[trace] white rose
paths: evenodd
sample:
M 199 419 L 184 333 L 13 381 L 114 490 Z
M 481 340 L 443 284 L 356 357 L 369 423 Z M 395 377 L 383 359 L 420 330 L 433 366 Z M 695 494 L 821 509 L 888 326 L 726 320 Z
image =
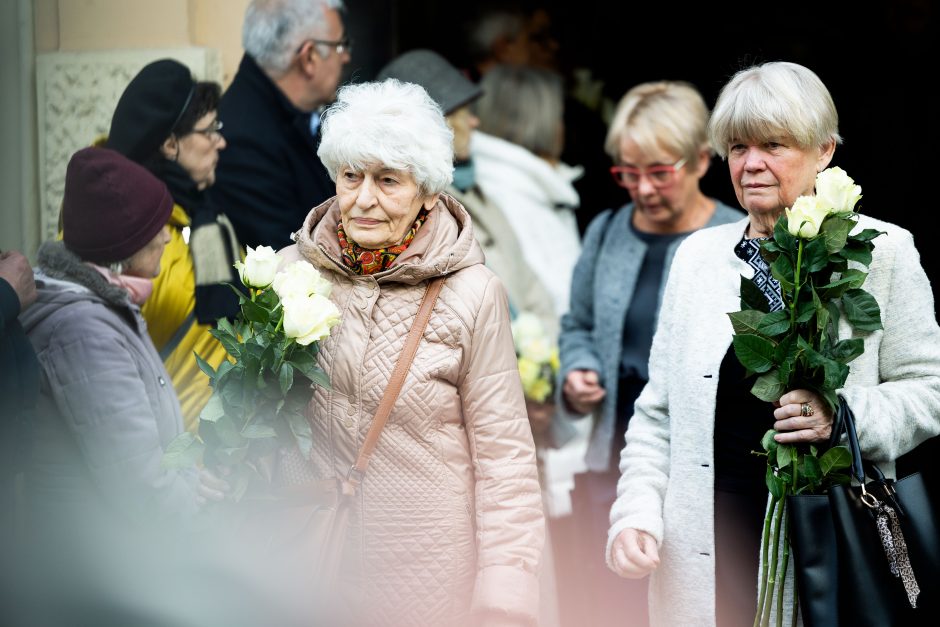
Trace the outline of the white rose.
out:
M 862 196 L 861 189 L 845 171 L 838 167 L 834 167 L 825 170 L 816 176 L 816 196 L 825 204 L 836 212 L 853 211 L 856 204 Z
M 329 297 L 333 285 L 321 276 L 317 269 L 304 260 L 299 260 L 292 263 L 275 275 L 272 287 L 281 300 L 294 296 L 309 296 L 313 294 L 318 294 L 325 297 Z
M 511 325 L 512 334 L 517 348 L 521 353 L 521 346 L 533 341 L 542 339 L 545 334 L 542 324 L 537 316 L 529 312 L 520 312 L 512 322 Z
M 242 283 L 249 287 L 260 289 L 267 288 L 273 281 L 281 260 L 271 246 L 260 246 L 254 249 L 248 246 L 245 262 L 236 262 L 234 266 L 238 272 Z
M 823 221 L 831 211 L 827 203 L 814 196 L 801 196 L 794 202 L 793 207 L 785 210 L 788 220 L 788 230 L 792 236 L 806 239 L 811 239 L 817 236 Z
M 318 341 L 330 334 L 330 329 L 340 322 L 340 313 L 337 307 L 327 298 L 318 294 L 310 296 L 291 296 L 282 300 L 284 312 L 284 331 L 286 336 L 294 339 L 300 345 L 308 345 L 314 341 Z
M 532 338 L 519 344 L 518 351 L 521 356 L 540 364 L 548 362 L 552 358 L 553 348 L 549 342 L 547 337 L 542 336 L 538 338 Z

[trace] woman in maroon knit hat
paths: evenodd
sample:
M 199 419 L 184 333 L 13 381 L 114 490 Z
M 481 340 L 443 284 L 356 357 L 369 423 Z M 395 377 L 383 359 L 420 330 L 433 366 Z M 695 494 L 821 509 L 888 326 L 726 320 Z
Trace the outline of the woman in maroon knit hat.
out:
M 59 529 L 88 531 L 133 528 L 139 524 L 188 519 L 206 497 L 221 498 L 223 485 L 214 478 L 161 467 L 165 446 L 183 430 L 179 403 L 162 362 L 149 337 L 139 308 L 150 292 L 169 235 L 166 224 L 174 203 L 165 185 L 144 168 L 111 149 L 88 148 L 75 153 L 68 164 L 63 205 L 64 240 L 44 243 L 39 249 L 37 274 L 38 300 L 20 319 L 39 358 L 42 374 L 41 391 L 34 431 L 32 462 L 27 473 L 27 502 L 37 525 L 60 525 Z

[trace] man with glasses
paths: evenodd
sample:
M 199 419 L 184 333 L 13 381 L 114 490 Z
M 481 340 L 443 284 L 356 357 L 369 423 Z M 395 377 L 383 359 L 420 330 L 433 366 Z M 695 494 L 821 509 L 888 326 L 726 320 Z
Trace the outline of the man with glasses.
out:
M 345 64 L 350 61 L 351 47 L 339 11 L 343 8 L 341 0 L 281 0 L 277 2 L 254 0 L 248 5 L 243 26 L 244 57 L 231 85 L 222 98 L 219 117 L 225 121 L 225 138 L 229 146 L 220 158 L 217 171 L 217 183 L 211 192 L 214 201 L 230 217 L 242 244 L 253 247 L 264 245 L 280 248 L 291 243 L 290 236 L 312 207 L 334 195 L 334 186 L 316 154 L 318 109 L 333 100 Z

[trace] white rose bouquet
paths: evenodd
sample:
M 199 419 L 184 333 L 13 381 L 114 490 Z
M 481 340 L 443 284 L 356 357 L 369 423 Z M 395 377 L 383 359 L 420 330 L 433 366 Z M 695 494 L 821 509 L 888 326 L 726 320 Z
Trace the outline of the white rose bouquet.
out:
M 530 400 L 541 403 L 551 399 L 554 390 L 555 380 L 559 367 L 558 347 L 553 345 L 540 320 L 533 313 L 523 312 L 518 314 L 511 324 L 518 366 L 525 396 Z
M 734 330 L 733 345 L 737 357 L 750 374 L 758 375 L 751 391 L 760 399 L 773 403 L 789 390 L 802 388 L 816 391 L 834 412 L 838 404 L 837 390 L 843 386 L 849 373 L 848 363 L 864 352 L 863 338 L 839 339 L 838 326 L 841 315 L 860 333 L 882 329 L 879 304 L 862 286 L 868 274 L 864 271 L 872 261 L 873 240 L 882 233 L 869 228 L 850 235 L 859 217 L 854 208 L 861 196 L 861 188 L 840 168 L 830 168 L 816 176 L 816 195 L 799 197 L 775 225 L 773 237 L 761 243 L 761 254 L 770 264 L 772 276 L 779 281 L 784 309 L 770 313 L 767 299 L 752 280 L 741 277 L 741 311 L 729 313 Z M 838 446 L 821 453 L 817 448 L 780 444 L 774 440 L 775 431 L 769 430 L 762 439 L 763 454 L 767 457 L 766 483 L 772 500 L 764 522 L 762 541 L 762 577 L 754 626 L 767 625 L 773 604 L 777 604 L 778 625 L 782 617 L 783 588 L 789 559 L 789 546 L 781 543 L 785 534 L 784 511 L 787 494 L 820 494 L 833 485 L 848 482 L 851 454 L 846 447 Z M 777 561 L 782 548 L 782 562 Z
M 176 467 L 202 463 L 211 468 L 220 466 L 228 468 L 227 479 L 232 485 L 231 497 L 237 502 L 253 484 L 267 485 L 271 478 L 273 454 L 278 447 L 294 442 L 306 456 L 312 447 L 312 433 L 303 413 L 310 396 L 309 382 L 328 387 L 328 378 L 316 364 L 318 341 L 329 335 L 331 328 L 340 322 L 339 310 L 328 298 L 332 286 L 307 261 L 297 261 L 280 270 L 280 259 L 271 247 L 263 246 L 254 249 L 248 248 L 246 260 L 235 264 L 242 282 L 249 290 L 249 298 L 233 287 L 240 300 L 240 311 L 234 324 L 223 318 L 211 332 L 228 352 L 229 358 L 215 370 L 196 354 L 198 365 L 210 378 L 214 393 L 199 417 L 198 433 L 182 433 L 168 447 L 163 461 L 166 466 Z

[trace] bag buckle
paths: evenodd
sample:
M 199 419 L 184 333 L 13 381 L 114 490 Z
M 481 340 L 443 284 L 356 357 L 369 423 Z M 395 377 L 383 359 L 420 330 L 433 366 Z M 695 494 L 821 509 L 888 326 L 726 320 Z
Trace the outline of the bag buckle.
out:
M 364 472 L 360 470 L 354 465 L 350 467 L 345 479 L 357 487 L 361 484 L 364 477 Z

